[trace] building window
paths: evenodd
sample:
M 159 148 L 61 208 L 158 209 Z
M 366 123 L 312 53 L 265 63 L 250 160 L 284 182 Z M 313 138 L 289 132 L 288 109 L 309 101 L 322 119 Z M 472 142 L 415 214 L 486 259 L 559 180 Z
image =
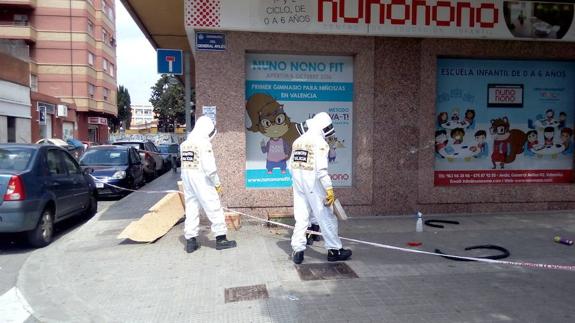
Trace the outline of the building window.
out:
M 104 57 L 102 60 L 102 67 L 104 71 L 108 71 L 108 62 Z
M 91 98 L 95 97 L 94 96 L 95 90 L 95 86 L 93 84 L 89 83 L 88 84 L 88 93 Z
M 113 9 L 106 1 L 102 0 L 102 10 L 108 18 L 112 21 L 114 20 L 114 14 Z
M 88 52 L 88 64 L 92 66 L 94 65 L 94 54 L 93 54 L 90 52 Z
M 31 74 L 30 77 L 30 85 L 31 91 L 36 92 L 38 91 L 38 76 L 33 74 Z
M 94 34 L 94 23 L 92 21 L 88 20 L 87 25 L 87 29 L 89 34 L 93 36 Z
M 109 68 L 109 72 L 112 77 L 116 76 L 114 75 L 115 71 L 115 68 L 113 64 L 110 64 Z
M 13 19 L 13 24 L 19 26 L 27 26 L 28 24 L 28 17 L 27 15 L 19 14 L 14 14 Z
M 108 44 L 108 31 L 106 29 L 102 28 L 102 41 L 106 44 Z
M 109 97 L 110 93 L 110 90 L 106 88 L 103 88 L 103 94 L 104 100 L 106 100 L 107 101 Z
M 11 143 L 15 143 L 16 141 L 16 119 L 17 118 L 8 116 L 7 119 L 7 125 L 8 131 L 7 138 L 7 142 Z

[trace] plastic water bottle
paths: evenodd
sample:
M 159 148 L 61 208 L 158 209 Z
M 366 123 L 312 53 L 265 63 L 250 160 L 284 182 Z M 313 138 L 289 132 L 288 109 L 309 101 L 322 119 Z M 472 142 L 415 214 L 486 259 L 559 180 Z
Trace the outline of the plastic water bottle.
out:
M 423 222 L 422 218 L 423 214 L 419 211 L 417 213 L 416 230 L 416 232 L 422 232 L 423 230 Z
M 574 243 L 574 241 L 569 239 L 563 238 L 562 238 L 559 236 L 555 236 L 554 239 L 555 242 L 567 245 L 573 245 Z

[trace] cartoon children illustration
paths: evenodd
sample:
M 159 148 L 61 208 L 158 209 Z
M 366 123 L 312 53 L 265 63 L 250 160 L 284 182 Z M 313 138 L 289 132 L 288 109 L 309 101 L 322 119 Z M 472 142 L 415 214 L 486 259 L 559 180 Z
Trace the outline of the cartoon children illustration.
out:
M 573 154 L 574 150 L 574 145 L 571 139 L 571 138 L 573 134 L 573 130 L 570 128 L 563 128 L 561 131 L 561 139 L 563 146 L 564 144 L 565 150 L 561 153 L 564 155 L 568 155 Z
M 475 127 L 474 119 L 475 117 L 475 111 L 472 109 L 468 109 L 465 113 L 464 121 L 467 122 L 468 126 L 467 128 L 470 129 L 474 129 Z
M 535 156 L 536 154 L 531 150 L 538 148 L 539 144 L 538 143 L 538 133 L 536 130 L 532 130 L 527 132 L 527 140 L 525 144 L 524 151 L 525 155 L 531 157 Z
M 446 112 L 440 112 L 437 118 L 437 127 L 438 129 L 442 129 L 442 125 L 448 122 L 448 113 Z
M 553 127 L 548 127 L 544 128 L 544 145 L 547 147 L 549 147 L 553 145 L 554 143 L 554 132 L 555 132 Z
M 559 129 L 561 129 L 565 128 L 566 124 L 566 120 L 567 116 L 565 112 L 560 112 L 559 117 Z
M 455 122 L 459 122 L 460 118 L 459 114 L 459 110 L 458 108 L 454 108 L 452 111 L 451 120 Z
M 475 151 L 478 149 L 481 151 L 473 157 L 478 158 L 486 158 L 488 155 L 488 145 L 486 141 L 486 135 L 487 135 L 485 130 L 480 130 L 475 133 L 474 137 L 475 137 L 477 143 L 475 147 L 470 147 L 470 150 Z
M 523 153 L 524 145 L 527 139 L 525 133 L 518 129 L 510 129 L 510 125 L 507 117 L 491 120 L 491 126 L 490 131 L 494 138 L 494 142 L 493 151 L 491 156 L 493 167 L 495 170 L 498 162 L 502 170 L 505 163 L 512 163 L 515 159 L 517 154 Z
M 441 155 L 440 151 L 446 148 L 448 144 L 448 140 L 446 130 L 439 130 L 435 132 L 435 148 L 436 158 L 445 158 Z
M 284 110 L 284 106 L 276 101 L 272 96 L 261 93 L 256 93 L 249 98 L 246 104 L 246 109 L 251 122 L 251 127 L 246 129 L 253 132 L 258 132 L 269 138 L 269 141 L 262 140 L 261 144 L 261 151 L 267 155 L 266 160 L 266 167 L 268 174 L 271 174 L 274 168 L 279 168 L 282 174 L 286 174 L 287 160 L 291 153 L 291 147 L 294 141 L 299 135 L 296 128 L 296 124 L 291 122 Z
M 465 132 L 462 128 L 454 128 L 456 129 L 452 129 L 450 135 L 453 140 L 453 144 L 455 145 L 462 144 L 464 138 Z

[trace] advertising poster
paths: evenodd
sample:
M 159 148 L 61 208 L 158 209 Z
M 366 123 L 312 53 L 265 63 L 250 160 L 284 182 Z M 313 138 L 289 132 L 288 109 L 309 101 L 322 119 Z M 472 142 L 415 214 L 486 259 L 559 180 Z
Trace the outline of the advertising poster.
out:
M 329 172 L 335 187 L 352 186 L 353 83 L 353 58 L 346 56 L 320 56 L 257 54 L 246 54 L 246 177 L 246 188 L 282 188 L 291 187 L 291 178 L 287 165 L 293 141 L 300 136 L 295 126 L 321 112 L 326 112 L 331 116 L 336 133 L 328 142 L 330 147 L 329 156 Z
M 574 142 L 573 137 L 575 106 L 575 63 L 568 61 L 514 60 L 438 59 L 437 74 L 437 93 L 435 131 L 435 185 L 547 183 L 563 183 L 572 182 Z

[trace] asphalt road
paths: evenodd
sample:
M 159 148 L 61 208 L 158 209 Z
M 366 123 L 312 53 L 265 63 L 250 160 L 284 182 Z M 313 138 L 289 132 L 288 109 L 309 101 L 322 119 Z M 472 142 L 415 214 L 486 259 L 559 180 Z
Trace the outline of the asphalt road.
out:
M 0 299 L 8 291 L 14 287 L 16 283 L 20 269 L 30 254 L 36 250 L 28 246 L 25 239 L 22 234 L 0 234 Z M 56 228 L 56 233 L 55 240 L 72 231 L 78 228 L 87 220 L 83 219 L 69 219 L 59 224 Z M 98 201 L 98 212 L 103 211 L 118 201 L 113 200 Z M 44 248 L 51 248 L 49 246 Z

